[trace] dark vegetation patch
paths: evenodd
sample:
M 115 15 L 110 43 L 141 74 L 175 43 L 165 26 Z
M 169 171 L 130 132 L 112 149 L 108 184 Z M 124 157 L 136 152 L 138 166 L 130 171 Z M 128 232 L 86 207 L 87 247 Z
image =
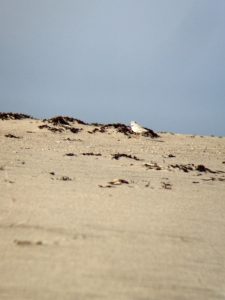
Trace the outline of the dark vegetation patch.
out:
M 148 163 L 144 164 L 144 165 L 147 169 L 162 170 L 162 166 L 161 168 L 156 162 L 154 162 L 150 164 Z
M 84 129 L 79 128 L 69 127 L 65 127 L 66 130 L 70 130 L 71 132 L 76 134 L 77 133 L 83 130 Z
M 8 179 L 3 180 L 8 183 L 13 184 L 16 182 Z
M 148 137 L 155 138 L 159 138 L 160 136 L 155 132 L 151 129 L 147 128 L 144 128 L 148 131 L 144 133 L 141 135 Z
M 117 132 L 122 133 L 130 138 L 133 135 L 138 135 L 132 131 L 131 127 L 121 123 L 111 123 L 105 124 L 93 123 L 89 125 L 91 125 L 99 127 L 100 128 L 96 128 L 91 131 L 88 132 L 91 133 L 99 132 L 103 133 L 106 132 L 107 129 L 115 129 Z M 156 138 L 160 136 L 152 130 L 147 128 L 144 128 L 148 131 L 142 135 L 144 136 L 154 138 Z
M 82 153 L 82 155 L 87 156 L 102 156 L 102 154 L 100 153 L 86 152 L 88 153 Z
M 88 124 L 90 125 L 100 127 L 100 126 L 104 126 L 104 124 L 103 123 L 99 123 L 95 122 L 93 123 Z
M 173 165 L 168 166 L 172 168 L 173 168 L 177 169 L 176 168 L 183 171 L 183 172 L 188 173 L 189 171 L 193 171 L 194 169 L 194 164 L 185 164 L 187 165 L 183 164 L 175 164 Z
M 58 179 L 64 181 L 72 181 L 72 179 L 70 177 L 66 176 L 62 176 Z
M 45 124 L 43 125 L 42 125 L 37 126 L 41 129 L 48 129 L 49 131 L 56 132 L 63 132 L 64 131 L 63 128 L 61 128 L 51 127 Z
M 169 168 L 178 168 L 178 169 L 183 171 L 187 173 L 187 172 L 192 171 L 197 171 L 201 173 L 211 173 L 216 174 L 225 173 L 224 171 L 218 171 L 220 170 L 214 171 L 208 168 L 201 164 L 200 165 L 188 164 L 184 165 L 186 164 L 173 164 L 175 165 L 170 165 Z
M 77 141 L 81 142 L 83 140 L 79 139 L 72 139 L 68 137 L 68 138 L 63 139 L 66 141 Z
M 218 181 L 225 181 L 225 178 L 221 178 L 223 177 L 219 178 L 218 177 Z
M 217 173 L 216 171 L 213 171 L 203 165 L 197 165 L 195 168 L 197 171 L 202 172 Z
M 14 243 L 19 246 L 39 246 L 43 245 L 43 242 L 41 241 L 34 242 L 27 240 L 14 240 Z
M 127 136 L 134 134 L 133 133 L 133 132 L 130 127 L 124 124 L 120 123 L 113 123 L 109 124 L 106 124 L 100 127 L 106 129 L 111 128 L 116 129 L 117 132 L 122 133 Z
M 106 132 L 106 129 L 102 127 L 98 128 L 94 128 L 92 131 L 88 131 L 89 134 L 92 134 L 97 132 L 104 133 Z
M 12 134 L 6 134 L 5 137 L 9 138 L 13 138 L 20 139 L 23 137 L 16 136 Z
M 202 181 L 217 181 L 215 180 L 222 182 L 224 182 L 225 180 L 225 178 L 224 177 L 214 178 L 216 177 L 212 177 L 208 178 L 203 178 Z
M 169 153 L 168 158 L 175 158 L 176 156 L 172 154 L 170 154 Z
M 74 153 L 66 153 L 65 156 L 70 156 L 70 157 L 74 156 L 78 156 Z
M 127 180 L 123 179 L 115 179 L 111 181 L 110 180 L 109 184 L 114 185 L 129 184 L 129 182 Z
M 164 189 L 171 190 L 172 189 L 172 185 L 169 183 L 163 182 L 161 183 L 162 185 L 163 190 Z
M 140 161 L 140 159 L 135 156 L 130 155 L 123 153 L 119 153 L 115 154 L 112 154 L 112 159 L 114 159 L 118 160 L 122 157 L 123 157 L 136 160 L 136 161 Z
M 64 116 L 57 116 L 49 119 L 45 119 L 42 121 L 47 122 L 48 122 L 56 126 L 57 125 L 70 125 L 70 123 L 75 122 L 82 125 L 87 125 L 89 124 L 83 121 L 72 117 Z
M 113 180 L 107 183 L 109 184 L 105 185 L 97 185 L 101 188 L 111 188 L 115 186 L 126 184 L 130 184 L 128 183 L 130 182 L 124 179 L 115 179 Z
M 11 119 L 15 120 L 28 119 L 33 119 L 33 117 L 29 115 L 25 114 L 18 113 L 14 113 L 10 112 L 6 113 L 0 112 L 0 119 L 3 120 L 11 120 L 9 119 L 13 120 Z
M 68 130 L 75 134 L 81 131 L 83 129 L 79 128 L 76 128 L 68 126 L 62 125 L 60 126 L 63 126 L 59 128 L 48 126 L 50 125 L 45 124 L 43 125 L 41 125 L 37 126 L 41 129 L 45 129 L 43 128 L 50 130 L 48 131 L 56 132 L 60 132 L 60 133 L 66 130 Z
M 87 131 L 91 134 L 98 132 L 103 133 L 104 133 L 108 130 L 106 129 L 116 129 L 116 131 L 125 134 L 127 136 L 131 136 L 129 135 L 133 134 L 133 133 L 129 126 L 127 126 L 124 124 L 119 123 L 105 124 L 93 123 L 90 125 L 98 126 L 98 128 L 95 128 L 91 131 Z
M 217 179 L 215 177 L 212 177 L 208 178 L 203 178 L 202 181 L 215 181 Z

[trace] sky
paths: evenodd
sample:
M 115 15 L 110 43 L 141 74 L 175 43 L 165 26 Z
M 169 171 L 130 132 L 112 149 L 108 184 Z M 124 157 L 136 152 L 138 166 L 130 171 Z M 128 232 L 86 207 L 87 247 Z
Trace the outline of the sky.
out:
M 119 122 L 128 124 L 132 119 L 156 131 L 169 131 L 188 134 L 221 135 L 225 136 L 225 0 L 219 0 L 14 0 L 0 0 L 0 111 L 9 111 L 26 113 L 38 118 L 46 118 L 58 115 L 67 115 L 89 122 L 101 122 L 106 123 Z

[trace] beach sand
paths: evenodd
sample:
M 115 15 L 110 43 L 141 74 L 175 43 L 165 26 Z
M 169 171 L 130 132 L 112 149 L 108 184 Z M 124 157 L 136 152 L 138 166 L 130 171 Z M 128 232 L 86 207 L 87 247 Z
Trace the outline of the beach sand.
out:
M 196 136 L 166 133 L 159 133 L 159 139 L 123 133 L 112 127 L 80 124 L 76 121 L 64 122 L 70 125 L 55 124 L 45 121 L 33 119 L 0 120 L 0 296 L 1 300 L 48 299 L 81 300 L 92 299 L 173 300 L 190 300 L 225 299 L 225 138 Z

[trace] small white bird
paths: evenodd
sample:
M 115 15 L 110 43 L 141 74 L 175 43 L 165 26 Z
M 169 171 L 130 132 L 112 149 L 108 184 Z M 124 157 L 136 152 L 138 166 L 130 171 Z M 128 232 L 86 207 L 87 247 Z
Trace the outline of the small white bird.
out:
M 134 121 L 131 121 L 130 123 L 132 131 L 135 133 L 142 134 L 147 132 L 149 131 Z

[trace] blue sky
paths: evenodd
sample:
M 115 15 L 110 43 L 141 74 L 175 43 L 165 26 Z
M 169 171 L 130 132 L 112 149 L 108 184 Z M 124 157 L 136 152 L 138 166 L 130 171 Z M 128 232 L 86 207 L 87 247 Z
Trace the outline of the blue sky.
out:
M 172 131 L 181 133 L 225 135 L 225 0 L 62 0 L 0 0 L 0 111 L 11 111 L 27 113 L 40 118 L 58 115 L 69 115 L 91 122 L 120 122 L 127 123 L 131 120 L 135 120 L 157 131 Z

